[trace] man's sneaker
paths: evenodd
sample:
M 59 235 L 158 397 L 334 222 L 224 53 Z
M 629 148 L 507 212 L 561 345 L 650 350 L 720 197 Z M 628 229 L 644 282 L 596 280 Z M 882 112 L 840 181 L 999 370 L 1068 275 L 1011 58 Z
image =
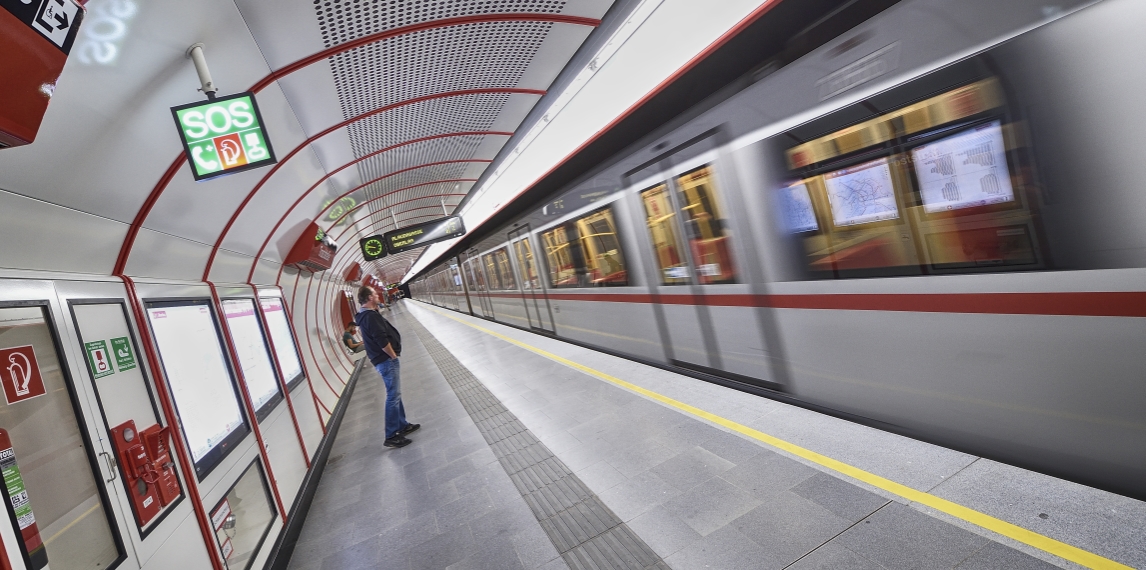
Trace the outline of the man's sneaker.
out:
M 420 429 L 420 424 L 416 424 L 410 423 L 412 424 L 408 424 L 397 433 L 398 436 L 403 436 L 407 434 L 411 433 Z
M 395 436 L 384 441 L 384 446 L 396 448 L 400 448 L 412 443 L 412 440 L 408 439 L 404 437 L 400 434 L 396 434 Z

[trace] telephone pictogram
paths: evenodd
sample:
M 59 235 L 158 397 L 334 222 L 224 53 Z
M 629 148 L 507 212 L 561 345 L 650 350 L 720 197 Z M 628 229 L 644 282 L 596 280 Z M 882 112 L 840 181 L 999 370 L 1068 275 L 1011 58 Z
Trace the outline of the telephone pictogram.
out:
M 171 427 L 162 427 L 157 424 L 138 432 L 132 419 L 111 429 L 112 438 L 122 470 L 125 486 L 134 506 L 138 524 L 142 527 L 160 513 L 163 507 L 173 502 L 182 494 L 168 447 Z

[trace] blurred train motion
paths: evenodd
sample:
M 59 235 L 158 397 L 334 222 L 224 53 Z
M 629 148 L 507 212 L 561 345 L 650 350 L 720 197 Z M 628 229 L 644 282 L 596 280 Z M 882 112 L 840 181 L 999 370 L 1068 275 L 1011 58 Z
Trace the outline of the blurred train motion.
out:
M 1141 144 L 1146 127 L 1139 96 L 1146 88 L 1146 69 L 1138 60 L 1146 42 L 1136 23 L 1146 21 L 1146 3 L 1129 0 L 1090 2 L 917 0 L 900 3 L 786 66 L 766 66 L 734 93 L 724 92 L 681 117 L 665 117 L 663 126 L 516 219 L 468 241 L 411 283 L 413 298 L 746 389 L 824 409 L 920 439 L 1146 499 L 1146 198 Z

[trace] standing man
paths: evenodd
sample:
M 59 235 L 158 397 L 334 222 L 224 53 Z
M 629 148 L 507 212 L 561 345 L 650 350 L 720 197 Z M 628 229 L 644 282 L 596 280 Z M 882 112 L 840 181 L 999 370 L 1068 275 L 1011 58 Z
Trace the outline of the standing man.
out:
M 399 368 L 399 358 L 401 351 L 401 340 L 398 332 L 378 311 L 380 300 L 377 292 L 372 287 L 362 286 L 358 291 L 358 300 L 362 308 L 357 314 L 355 319 L 361 331 L 368 357 L 383 379 L 387 393 L 385 407 L 385 446 L 400 448 L 412 442 L 404 436 L 420 428 L 420 424 L 407 423 L 401 398 Z

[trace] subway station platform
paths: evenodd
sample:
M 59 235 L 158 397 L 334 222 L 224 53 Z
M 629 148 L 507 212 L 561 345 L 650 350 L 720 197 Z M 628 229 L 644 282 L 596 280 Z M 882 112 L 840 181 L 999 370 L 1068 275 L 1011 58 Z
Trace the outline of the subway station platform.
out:
M 291 569 L 545 569 L 574 568 L 1013 569 L 1146 567 L 1146 503 L 907 438 L 407 299 L 385 313 L 403 334 L 402 393 L 409 420 L 423 425 L 406 448 L 383 448 L 385 388 L 369 365 L 359 378 L 290 563 Z

